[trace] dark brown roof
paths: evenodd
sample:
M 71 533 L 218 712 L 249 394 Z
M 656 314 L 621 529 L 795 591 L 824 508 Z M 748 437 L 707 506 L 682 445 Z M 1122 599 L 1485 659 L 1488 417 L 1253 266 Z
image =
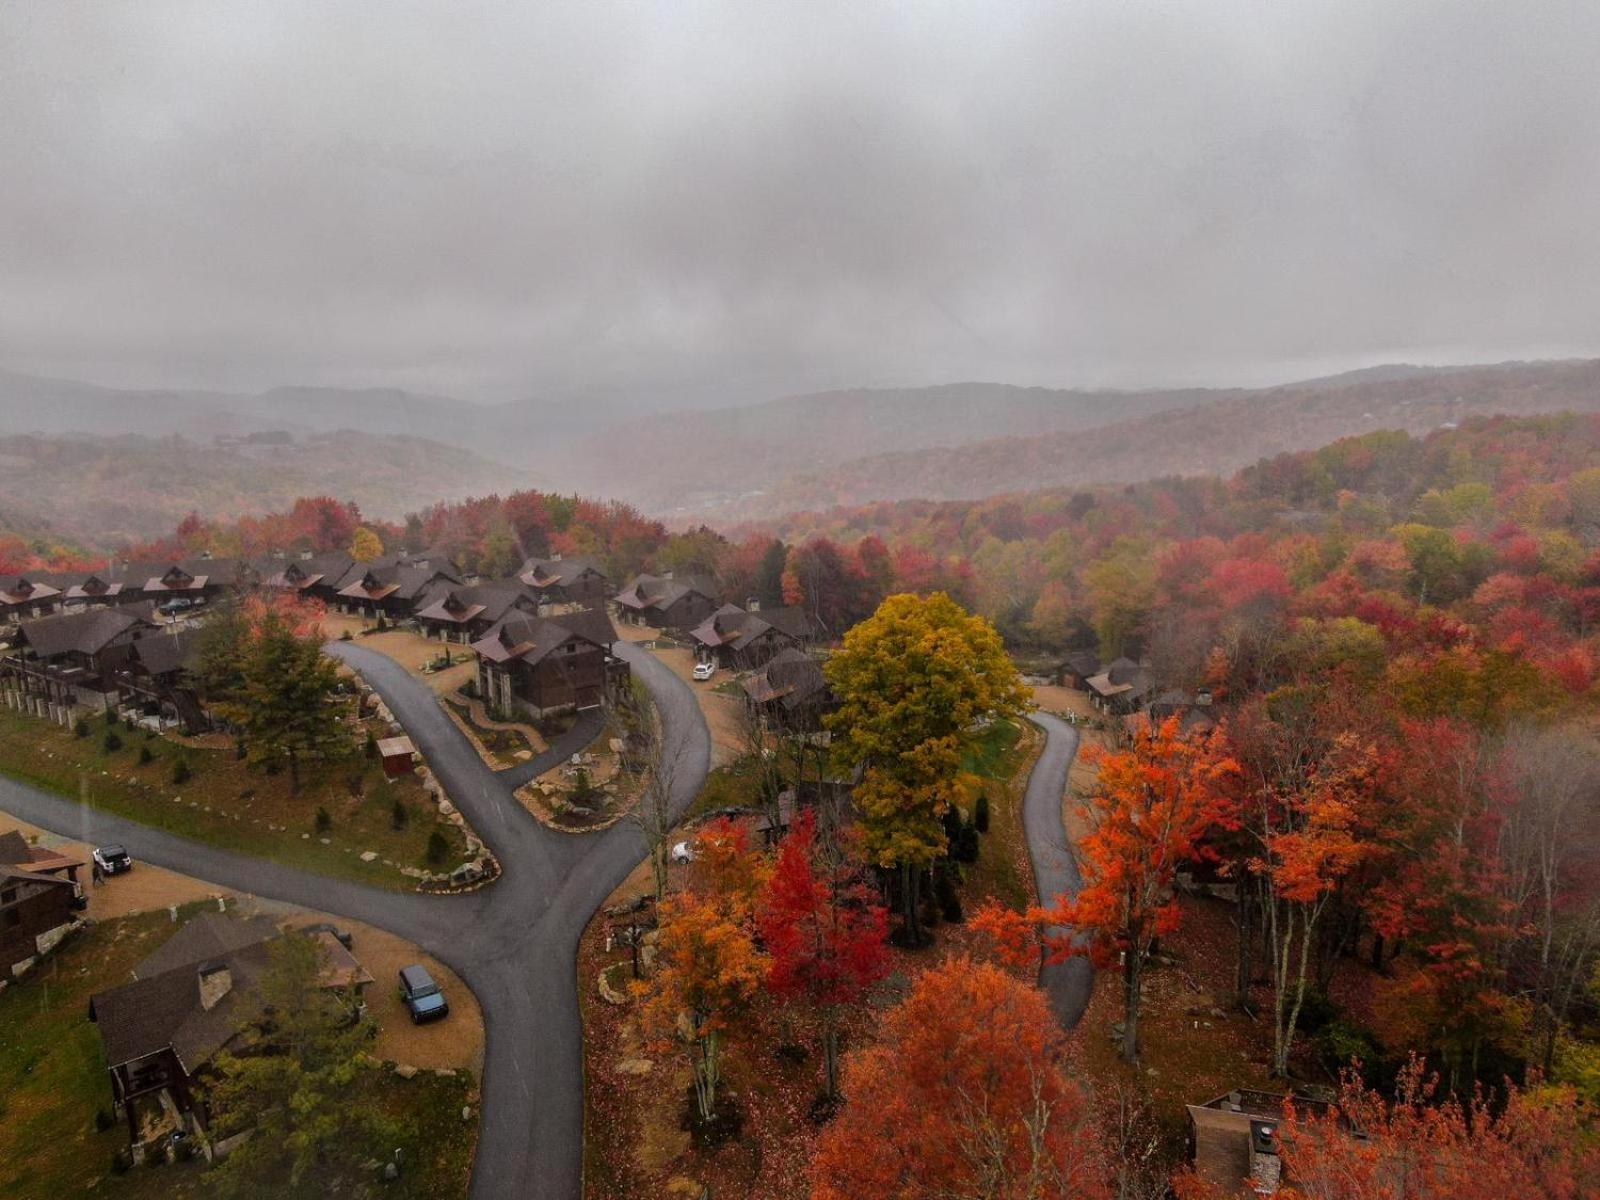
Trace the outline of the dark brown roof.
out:
M 615 631 L 607 615 L 602 610 L 588 609 L 553 617 L 539 617 L 515 613 L 492 627 L 485 636 L 472 644 L 474 651 L 493 662 L 502 662 L 517 659 L 532 663 L 540 661 L 560 646 L 574 639 L 585 641 L 609 650 L 616 639 Z
M 267 917 L 236 919 L 221 913 L 204 913 L 187 922 L 164 944 L 134 968 L 133 974 L 136 979 L 146 978 L 181 967 L 221 958 L 241 948 L 277 936 L 279 932 L 275 923 Z
M 695 577 L 669 579 L 649 574 L 640 574 L 616 598 L 617 603 L 625 607 L 640 611 L 655 609 L 665 609 L 686 595 L 697 593 L 709 600 L 715 600 L 715 590 L 708 581 Z
M 22 575 L 0 579 L 0 605 L 17 605 L 40 602 L 59 595 L 59 589 L 37 579 Z
M 79 612 L 45 617 L 20 623 L 19 638 L 41 657 L 48 658 L 73 651 L 91 655 L 99 652 L 117 638 L 132 631 L 152 630 L 158 627 L 146 612 L 133 608 L 99 607 Z
M 591 559 L 580 557 L 564 557 L 559 559 L 534 557 L 525 560 L 518 571 L 522 581 L 535 588 L 544 588 L 570 585 L 585 573 L 594 573 L 604 580 L 606 575 L 599 565 Z
M 133 643 L 132 655 L 150 676 L 159 676 L 193 668 L 198 655 L 200 639 L 197 631 L 191 629 L 175 630 L 143 636 Z
M 260 1014 L 260 1000 L 256 985 L 271 965 L 265 939 L 259 939 L 222 956 L 177 966 L 92 996 L 90 1012 L 99 1028 L 108 1065 L 115 1066 L 171 1048 L 186 1072 L 194 1072 Z M 227 968 L 232 977 L 231 989 L 208 1011 L 200 1004 L 200 962 Z
M 744 682 L 745 691 L 752 701 L 759 704 L 778 703 L 784 708 L 791 711 L 827 693 L 828 685 L 820 664 L 803 651 L 795 648 L 786 648 L 778 653 L 759 670 L 751 674 Z
M 537 607 L 537 601 L 525 589 L 520 581 L 512 580 L 469 586 L 443 582 L 435 582 L 420 602 L 416 614 L 417 618 L 462 624 L 472 621 L 495 622 L 505 617 L 523 601 L 528 612 Z
M 44 847 L 30 845 L 19 831 L 12 830 L 0 835 L 0 866 L 8 866 L 30 873 L 48 873 L 82 865 L 79 860 Z

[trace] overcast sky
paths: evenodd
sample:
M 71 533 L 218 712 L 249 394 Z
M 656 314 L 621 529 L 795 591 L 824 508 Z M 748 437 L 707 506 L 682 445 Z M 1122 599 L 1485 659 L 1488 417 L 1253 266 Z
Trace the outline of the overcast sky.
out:
M 1062 0 L 1049 4 L 706 3 L 220 2 L 12 0 L 0 7 L 0 365 L 114 383 L 259 387 L 279 383 L 395 384 L 489 399 L 620 389 L 646 397 L 756 398 L 815 387 L 978 379 L 1059 385 L 1255 382 L 1392 359 L 1459 361 L 1600 352 L 1600 3 L 1533 0 Z

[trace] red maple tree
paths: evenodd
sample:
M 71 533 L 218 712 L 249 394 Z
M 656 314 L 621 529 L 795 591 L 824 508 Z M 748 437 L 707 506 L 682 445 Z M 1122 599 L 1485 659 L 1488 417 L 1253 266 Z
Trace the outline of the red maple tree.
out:
M 824 1099 L 830 1102 L 838 1098 L 839 1009 L 860 1002 L 869 988 L 888 973 L 887 914 L 875 895 L 843 857 L 819 843 L 814 813 L 807 811 L 798 818 L 782 845 L 762 897 L 758 914 L 758 929 L 770 957 L 767 985 L 777 997 L 809 1006 L 820 1018 L 823 1030 L 825 1081 Z

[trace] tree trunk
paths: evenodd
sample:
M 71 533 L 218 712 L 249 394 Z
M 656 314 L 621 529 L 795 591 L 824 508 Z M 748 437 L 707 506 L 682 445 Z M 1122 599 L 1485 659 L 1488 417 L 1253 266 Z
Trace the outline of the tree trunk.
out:
M 912 948 L 922 945 L 922 934 L 919 907 L 919 887 L 920 871 L 912 862 L 901 863 L 901 878 L 903 933 L 906 946 Z
M 1142 971 L 1142 955 L 1137 948 L 1131 948 L 1125 953 L 1124 973 L 1125 995 L 1125 1010 L 1122 1055 L 1127 1063 L 1136 1063 L 1138 1055 L 1138 1024 L 1140 1008 L 1140 986 Z
M 837 1024 L 831 1005 L 825 1014 L 824 1044 L 825 1094 L 828 1099 L 834 1100 L 839 1097 L 838 1075 L 839 1065 L 839 1034 Z
M 1253 936 L 1254 898 L 1250 894 L 1245 882 L 1242 877 L 1238 887 L 1237 910 L 1237 948 L 1235 982 L 1235 1003 L 1237 1008 L 1247 1014 L 1250 1010 L 1250 993 L 1253 970 Z
M 288 755 L 291 789 L 291 796 L 298 796 L 300 789 L 300 781 L 298 769 L 298 758 L 294 750 L 289 750 Z

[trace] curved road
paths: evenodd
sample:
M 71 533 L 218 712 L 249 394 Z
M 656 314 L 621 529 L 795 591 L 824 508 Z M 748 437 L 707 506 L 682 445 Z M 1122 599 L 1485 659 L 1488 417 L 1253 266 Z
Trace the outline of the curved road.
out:
M 1083 881 L 1064 826 L 1062 803 L 1067 787 L 1069 769 L 1079 746 L 1078 728 L 1042 711 L 1029 716 L 1047 735 L 1046 747 L 1031 773 L 1023 804 L 1023 822 L 1041 905 L 1052 906 L 1058 896 L 1074 897 Z M 1059 963 L 1047 963 L 1041 966 L 1040 982 L 1062 1027 L 1070 1030 L 1081 1018 L 1089 1001 L 1093 979 L 1093 966 L 1086 957 L 1076 956 Z M 1067 937 L 1071 931 L 1067 927 L 1051 927 L 1049 933 Z
M 486 1031 L 480 1136 L 470 1192 L 475 1200 L 533 1197 L 570 1200 L 582 1192 L 583 1091 L 582 1038 L 574 964 L 579 937 L 596 909 L 645 855 L 639 831 L 625 821 L 595 835 L 573 836 L 546 829 L 514 799 L 514 783 L 491 770 L 441 709 L 431 691 L 391 660 L 364 647 L 334 642 L 328 651 L 360 671 L 381 695 L 479 836 L 499 858 L 504 873 L 492 887 L 461 897 L 441 897 L 383 891 L 220 850 L 0 778 L 0 806 L 35 825 L 88 842 L 122 842 L 139 859 L 243 892 L 361 920 L 416 942 L 458 973 L 479 999 Z M 616 647 L 655 699 L 675 768 L 674 805 L 682 812 L 697 794 L 709 764 L 710 738 L 700 709 L 689 687 L 651 655 L 624 641 Z
M 362 646 L 333 642 L 327 650 L 361 672 L 399 720 L 476 833 L 499 859 L 503 874 L 492 887 L 455 897 L 384 891 L 208 846 L 0 777 L 0 807 L 37 826 L 90 843 L 121 842 L 139 859 L 242 892 L 360 920 L 415 942 L 456 971 L 476 995 L 484 1016 L 486 1035 L 480 1134 L 471 1187 L 473 1200 L 507 1200 L 528 1197 L 570 1200 L 582 1192 L 583 1102 L 582 1029 L 573 967 L 579 938 L 593 914 L 646 853 L 638 831 L 625 821 L 593 836 L 552 832 L 528 814 L 512 794 L 518 782 L 490 769 L 439 706 L 432 692 L 393 660 Z M 1047 902 L 1082 885 L 1062 824 L 1061 801 L 1078 740 L 1076 729 L 1044 713 L 1031 717 L 1047 734 L 1047 745 L 1030 778 L 1022 813 L 1040 897 Z M 710 737 L 694 693 L 661 662 L 630 642 L 616 647 L 653 696 L 675 766 L 674 806 L 680 813 L 692 802 L 709 768 Z M 1040 978 L 1064 1027 L 1075 1025 L 1087 1003 L 1092 970 L 1085 959 L 1044 967 Z

